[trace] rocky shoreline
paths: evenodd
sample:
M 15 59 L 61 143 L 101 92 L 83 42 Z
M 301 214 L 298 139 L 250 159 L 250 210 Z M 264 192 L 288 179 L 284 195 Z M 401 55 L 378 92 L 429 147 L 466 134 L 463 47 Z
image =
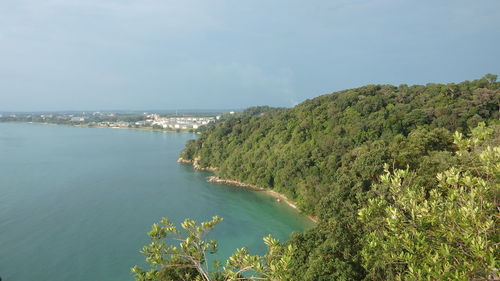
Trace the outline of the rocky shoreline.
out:
M 199 162 L 199 158 L 196 158 L 192 160 L 185 159 L 181 157 L 176 161 L 179 163 L 184 163 L 193 165 L 193 167 L 195 170 L 206 171 L 211 171 L 213 172 L 218 171 L 218 168 L 214 167 L 204 167 L 200 166 Z
M 275 198 L 279 202 L 284 202 L 289 206 L 294 209 L 299 210 L 295 202 L 292 201 L 282 194 L 272 190 L 258 186 L 233 180 L 220 178 L 216 176 L 209 176 L 206 181 L 240 187 L 247 188 L 254 190 L 261 191 Z M 317 223 L 317 217 L 315 217 L 310 215 L 306 215 L 309 219 L 315 223 Z
M 208 182 L 213 182 L 218 183 L 235 186 L 248 188 L 260 191 L 264 191 L 265 189 L 261 187 L 254 185 L 249 184 L 240 182 L 235 180 L 223 179 L 216 176 L 211 176 L 207 177 L 207 179 Z M 295 205 L 294 208 L 296 208 Z
M 207 182 L 219 183 L 228 185 L 241 187 L 264 192 L 275 198 L 279 202 L 284 202 L 289 206 L 294 209 L 299 210 L 295 202 L 289 199 L 284 195 L 275 191 L 269 189 L 254 185 L 242 182 L 236 180 L 226 179 L 221 178 L 217 176 L 207 176 Z M 193 165 L 194 169 L 204 171 L 211 171 L 213 172 L 219 170 L 215 167 L 201 167 L 199 164 L 199 157 L 191 160 L 180 158 L 176 162 L 189 164 Z M 317 223 L 317 217 L 307 215 L 308 218 L 315 223 Z

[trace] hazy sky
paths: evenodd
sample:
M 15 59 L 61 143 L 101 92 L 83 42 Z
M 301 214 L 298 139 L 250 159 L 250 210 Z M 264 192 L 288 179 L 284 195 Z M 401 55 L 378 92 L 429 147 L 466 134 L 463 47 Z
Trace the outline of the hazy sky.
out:
M 218 109 L 241 108 L 256 105 L 291 106 L 306 99 L 338 90 L 370 84 L 424 84 L 428 82 L 455 82 L 478 78 L 487 73 L 500 74 L 500 0 L 370 0 L 284 1 L 204 0 L 2 0 L 0 4 L 0 111 L 71 110 L 138 109 Z

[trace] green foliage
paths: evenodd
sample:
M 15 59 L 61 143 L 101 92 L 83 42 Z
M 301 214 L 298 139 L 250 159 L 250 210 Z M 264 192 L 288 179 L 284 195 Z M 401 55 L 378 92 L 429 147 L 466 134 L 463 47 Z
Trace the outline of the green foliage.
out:
M 267 253 L 263 256 L 255 256 L 249 255 L 247 248 L 237 249 L 236 251 L 227 261 L 223 271 L 224 280 L 287 280 L 289 265 L 294 249 L 293 245 L 284 246 L 280 244 L 278 240 L 269 235 L 263 239 L 267 247 Z
M 290 280 L 361 280 L 373 274 L 365 268 L 362 254 L 365 229 L 358 217 L 359 210 L 368 205 L 368 200 L 373 198 L 372 188 L 379 183 L 384 163 L 388 163 L 391 171 L 408 169 L 412 173 L 412 186 L 420 186 L 426 195 L 440 183 L 435 174 L 457 167 L 477 167 L 473 156 L 460 156 L 462 143 L 455 141 L 452 132 L 457 131 L 462 135 L 475 134 L 471 129 L 484 122 L 491 125 L 500 120 L 500 84 L 494 76 L 487 75 L 481 79 L 454 84 L 433 84 L 410 86 L 371 85 L 321 96 L 304 102 L 293 108 L 262 114 L 240 115 L 210 127 L 195 141 L 188 143 L 181 156 L 188 159 L 198 159 L 201 167 L 218 167 L 217 175 L 223 178 L 232 179 L 272 189 L 283 194 L 296 201 L 302 211 L 318 216 L 320 220 L 315 228 L 304 233 L 294 235 L 290 242 L 297 247 L 291 261 Z M 498 126 L 495 130 L 493 139 L 499 139 Z
M 249 117 L 252 116 L 263 116 L 272 113 L 281 111 L 285 109 L 286 108 L 281 108 L 266 106 L 256 106 L 245 109 L 241 114 L 243 116 Z
M 400 168 L 419 165 L 414 162 L 431 151 L 452 150 L 449 131 L 467 132 L 467 128 L 480 122 L 499 118 L 500 84 L 489 76 L 479 80 L 457 84 L 430 84 L 426 86 L 406 86 L 372 85 L 322 96 L 305 102 L 291 109 L 276 109 L 261 107 L 250 108 L 237 117 L 228 119 L 209 128 L 194 142 L 189 142 L 181 156 L 187 159 L 199 158 L 201 167 L 219 167 L 219 176 L 269 188 L 285 194 L 298 202 L 302 210 L 309 213 L 317 213 L 315 205 L 332 191 L 332 186 L 341 174 L 338 169 L 346 163 L 342 158 L 347 154 L 352 154 L 365 145 L 381 140 L 386 145 L 392 145 L 395 138 L 400 138 L 408 150 L 398 149 L 405 152 L 404 159 L 396 159 Z M 426 143 L 420 143 L 420 137 L 426 137 Z M 390 153 L 398 153 L 395 148 Z
M 184 159 L 194 159 L 197 148 L 196 147 L 197 144 L 195 140 L 190 140 L 186 143 L 185 147 L 181 153 L 180 157 Z
M 488 74 L 487 74 L 481 79 L 484 79 L 488 81 L 489 83 L 493 83 L 497 81 L 497 77 L 499 76 L 490 73 Z
M 368 278 L 375 280 L 485 280 L 492 276 L 499 277 L 496 262 L 498 255 L 499 230 L 497 224 L 498 212 L 496 202 L 500 188 L 500 146 L 478 149 L 479 145 L 493 132 L 482 124 L 474 130 L 470 139 L 464 139 L 460 133 L 455 134 L 455 142 L 458 147 L 459 165 L 437 174 L 438 185 L 430 191 L 414 182 L 415 175 L 407 170 L 389 171 L 389 165 L 385 166 L 385 173 L 380 178 L 380 183 L 371 190 L 376 196 L 368 201 L 367 205 L 358 212 L 366 234 L 362 243 L 363 265 L 368 272 Z
M 290 262 L 294 249 L 292 245 L 284 246 L 271 236 L 263 238 L 268 250 L 264 256 L 250 255 L 247 248 L 237 249 L 235 253 L 228 259 L 225 265 L 221 269 L 219 261 L 214 261 L 214 269 L 210 271 L 207 254 L 214 254 L 217 250 L 217 243 L 213 240 L 207 238 L 208 234 L 217 224 L 221 222 L 222 218 L 216 216 L 210 221 L 199 224 L 190 219 L 186 219 L 181 225 L 183 232 L 179 230 L 167 218 L 162 218 L 160 224 L 153 224 L 152 229 L 148 234 L 153 241 L 141 250 L 151 267 L 146 271 L 136 265 L 131 269 L 137 281 L 176 281 L 180 280 L 209 281 L 222 280 L 226 281 L 245 280 L 286 280 Z M 174 241 L 178 242 L 178 247 L 170 243 Z

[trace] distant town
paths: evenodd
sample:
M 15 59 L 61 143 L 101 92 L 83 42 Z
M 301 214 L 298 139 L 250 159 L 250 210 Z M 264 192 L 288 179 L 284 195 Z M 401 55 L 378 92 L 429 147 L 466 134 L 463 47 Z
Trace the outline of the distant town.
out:
M 140 114 L 136 113 L 127 113 L 105 112 L 93 111 L 95 112 L 67 113 L 0 113 L 0 122 L 16 122 L 37 123 L 56 124 L 80 126 L 111 128 L 139 128 L 172 131 L 188 131 L 195 132 L 203 127 L 216 122 L 234 114 L 233 111 L 224 113 L 214 114 L 202 114 L 198 113 L 177 115 L 177 114 L 162 115 L 157 113 L 151 113 L 145 112 Z

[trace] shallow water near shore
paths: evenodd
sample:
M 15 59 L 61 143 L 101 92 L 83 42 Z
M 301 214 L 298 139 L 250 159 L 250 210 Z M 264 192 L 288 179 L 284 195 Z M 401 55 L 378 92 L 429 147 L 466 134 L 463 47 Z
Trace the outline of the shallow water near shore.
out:
M 287 239 L 293 231 L 301 231 L 312 226 L 312 222 L 285 204 L 262 192 L 214 183 L 209 183 L 204 179 L 211 173 L 193 170 L 190 165 L 176 163 L 179 152 L 187 140 L 195 138 L 195 134 L 159 132 L 140 130 L 118 130 L 62 126 L 49 126 L 36 124 L 0 123 L 0 275 L 3 281 L 48 280 L 55 281 L 104 280 L 131 280 L 130 267 L 143 264 L 144 257 L 138 252 L 149 240 L 146 234 L 152 224 L 164 216 L 177 223 L 188 217 L 200 221 L 209 219 L 215 215 L 225 218 L 212 235 L 220 244 L 219 258 L 224 259 L 232 253 L 235 248 L 248 246 L 253 253 L 263 253 L 265 248 L 261 237 L 271 234 L 282 241 Z

